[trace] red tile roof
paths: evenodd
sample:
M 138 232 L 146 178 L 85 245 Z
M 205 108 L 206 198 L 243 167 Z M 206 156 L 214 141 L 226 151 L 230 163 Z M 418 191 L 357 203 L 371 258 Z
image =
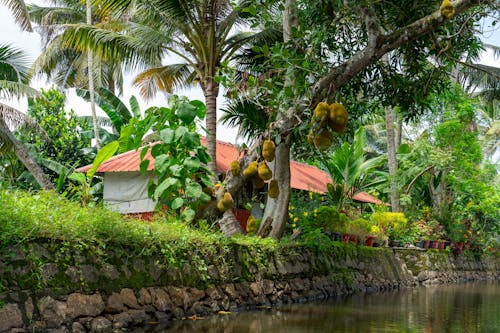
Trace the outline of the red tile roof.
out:
M 327 184 L 332 182 L 331 178 L 323 171 L 313 166 L 291 160 L 290 166 L 291 176 L 291 188 L 296 189 L 310 191 L 322 194 L 327 191 Z M 113 157 L 100 165 L 97 171 L 101 173 L 110 172 L 125 172 L 140 171 L 140 150 L 126 152 Z M 229 170 L 231 161 L 240 158 L 237 148 L 231 144 L 217 140 L 217 158 L 216 163 L 218 171 L 225 173 Z M 365 192 L 359 192 L 354 195 L 352 199 L 363 202 L 378 204 L 383 204 L 383 202 Z M 154 160 L 148 151 L 145 157 L 151 161 L 147 170 L 153 170 L 154 166 Z M 92 165 L 88 165 L 75 170 L 78 172 L 87 172 Z M 201 144 L 205 144 L 204 137 Z

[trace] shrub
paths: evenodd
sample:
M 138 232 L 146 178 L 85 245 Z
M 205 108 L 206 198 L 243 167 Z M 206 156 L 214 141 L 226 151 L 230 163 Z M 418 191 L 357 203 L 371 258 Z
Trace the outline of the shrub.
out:
M 376 225 L 391 239 L 400 239 L 405 233 L 406 228 L 407 230 L 408 221 L 403 213 L 393 212 L 376 212 L 372 214 L 371 219 L 375 225 Z
M 350 234 L 357 236 L 361 239 L 363 240 L 370 232 L 372 225 L 369 220 L 364 219 L 360 218 L 350 222 L 347 227 L 347 232 Z

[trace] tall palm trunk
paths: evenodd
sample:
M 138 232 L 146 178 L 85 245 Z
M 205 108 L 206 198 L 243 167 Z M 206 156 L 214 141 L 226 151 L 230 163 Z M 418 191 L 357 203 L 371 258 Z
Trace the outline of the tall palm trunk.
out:
M 94 91 L 95 92 L 94 86 L 93 59 L 93 52 L 89 49 L 87 55 L 88 63 L 88 86 L 90 97 L 91 110 L 94 130 L 94 135 L 96 142 L 96 147 L 98 151 L 100 149 L 100 145 L 99 130 L 96 112 Z M 91 0 L 86 0 L 86 23 L 90 26 L 92 23 L 92 17 Z
M 217 105 L 218 85 L 213 79 L 209 78 L 204 91 L 207 112 L 206 113 L 206 125 L 207 133 L 206 146 L 207 152 L 211 159 L 208 164 L 208 168 L 215 173 L 217 172 L 216 167 L 216 141 Z
M 390 181 L 390 192 L 391 208 L 393 212 L 399 212 L 399 191 L 395 177 L 397 171 L 398 165 L 396 154 L 397 148 L 397 141 L 400 141 L 400 136 L 396 134 L 394 129 L 395 123 L 395 115 L 393 107 L 387 107 L 385 111 L 386 129 L 387 146 L 388 162 Z
M 49 190 L 54 190 L 55 187 L 41 168 L 30 156 L 26 147 L 18 140 L 13 135 L 5 122 L 1 116 L 0 119 L 0 133 L 12 144 L 14 153 L 17 157 L 34 177 L 42 189 Z

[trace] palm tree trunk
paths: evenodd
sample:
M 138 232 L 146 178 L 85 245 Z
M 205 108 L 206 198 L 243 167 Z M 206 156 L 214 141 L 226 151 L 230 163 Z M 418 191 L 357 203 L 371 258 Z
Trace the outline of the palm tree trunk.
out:
M 278 182 L 280 192 L 279 197 L 275 199 L 268 197 L 262 221 L 266 221 L 268 218 L 272 218 L 272 228 L 269 234 L 270 237 L 279 238 L 283 235 L 288 217 L 288 210 L 291 192 L 290 156 L 291 138 L 290 134 L 283 138 L 282 137 L 282 142 L 277 146 L 275 160 L 272 162 L 271 167 L 273 169 L 274 177 Z M 264 223 L 260 225 L 263 227 Z
M 7 139 L 13 146 L 13 150 L 17 157 L 34 177 L 42 189 L 47 190 L 54 190 L 55 187 L 41 168 L 30 156 L 26 147 L 18 140 L 15 137 L 10 130 L 5 122 L 1 116 L 0 118 L 0 133 L 7 138 Z
M 93 61 L 93 55 L 91 50 L 89 48 L 87 56 L 88 63 L 88 86 L 90 98 L 91 109 L 94 131 L 94 135 L 96 142 L 96 147 L 98 151 L 100 148 L 99 130 L 96 112 L 94 91 L 95 93 L 94 84 Z M 92 19 L 91 0 L 86 0 L 86 22 L 88 25 L 92 25 Z
M 208 164 L 208 169 L 215 173 L 217 172 L 216 165 L 216 136 L 217 110 L 217 106 L 218 84 L 211 78 L 209 78 L 204 92 L 207 111 L 206 114 L 206 127 L 207 131 L 206 146 L 207 152 L 211 159 L 211 160 Z
M 393 212 L 399 212 L 399 192 L 395 176 L 398 166 L 396 155 L 396 136 L 394 128 L 394 109 L 391 107 L 387 107 L 385 115 L 386 125 L 386 129 L 388 162 L 390 181 L 390 192 L 391 208 Z

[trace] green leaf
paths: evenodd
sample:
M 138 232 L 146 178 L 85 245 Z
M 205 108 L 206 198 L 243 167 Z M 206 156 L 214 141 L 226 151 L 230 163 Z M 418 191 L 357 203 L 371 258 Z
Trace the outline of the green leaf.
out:
M 162 195 L 165 191 L 174 186 L 177 188 L 179 184 L 179 183 L 178 179 L 170 177 L 160 183 L 156 188 L 153 195 L 154 200 L 158 200 Z
M 199 134 L 195 132 L 186 132 L 182 137 L 181 143 L 188 149 L 191 150 L 195 149 L 201 145 Z
M 193 100 L 189 102 L 192 105 L 196 108 L 195 112 L 199 119 L 202 120 L 205 118 L 206 112 L 206 108 L 205 104 L 201 101 L 197 100 Z
M 184 205 L 184 199 L 180 197 L 178 197 L 174 199 L 171 204 L 171 208 L 174 210 L 176 210 L 180 208 Z
M 197 171 L 200 167 L 201 164 L 198 158 L 196 157 L 189 157 L 185 160 L 184 160 L 183 164 L 189 171 L 193 172 Z
M 198 174 L 198 177 L 206 187 L 211 187 L 213 186 L 213 182 L 211 180 L 207 175 L 203 174 Z
M 110 158 L 115 154 L 119 147 L 119 143 L 118 141 L 114 141 L 101 148 L 97 154 L 97 155 L 93 162 L 92 166 L 87 172 L 87 178 L 92 179 L 100 165 L 104 162 Z
M 147 153 L 149 149 L 149 146 L 146 146 L 141 149 L 140 157 L 141 161 L 144 160 L 145 156 Z
M 181 218 L 185 220 L 187 222 L 191 222 L 194 218 L 196 213 L 195 212 L 192 208 L 188 207 L 187 207 L 182 211 L 181 216 Z
M 186 195 L 192 198 L 197 199 L 201 196 L 203 192 L 202 190 L 202 186 L 195 182 L 191 181 L 187 184 L 186 191 Z
M 155 170 L 157 173 L 162 174 L 168 169 L 170 161 L 168 155 L 164 154 L 160 155 L 155 158 Z
M 155 144 L 151 149 L 151 156 L 155 158 L 156 158 L 163 153 L 163 148 L 162 144 Z
M 408 154 L 411 152 L 411 148 L 410 145 L 406 144 L 401 144 L 398 148 L 398 149 L 397 153 L 400 154 Z
M 195 150 L 196 155 L 200 161 L 202 163 L 206 164 L 210 161 L 210 157 L 207 152 L 206 154 L 205 148 L 201 147 L 200 147 Z
M 188 128 L 187 128 L 183 126 L 179 126 L 175 131 L 175 140 L 177 141 L 181 139 L 184 135 L 184 134 L 188 132 Z
M 180 177 L 183 170 L 183 167 L 181 165 L 177 164 L 174 164 L 170 166 L 169 169 L 172 173 L 173 176 Z
M 197 115 L 197 110 L 195 106 L 188 103 L 182 103 L 178 106 L 176 114 L 179 118 L 182 121 L 186 124 L 192 124 L 194 120 Z
M 150 163 L 150 160 L 142 160 L 140 164 L 140 170 L 142 175 L 146 174 L 148 168 Z
M 169 128 L 165 128 L 159 132 L 160 139 L 165 143 L 167 144 L 171 144 L 173 142 L 174 138 L 174 134 L 175 134 L 173 130 Z

